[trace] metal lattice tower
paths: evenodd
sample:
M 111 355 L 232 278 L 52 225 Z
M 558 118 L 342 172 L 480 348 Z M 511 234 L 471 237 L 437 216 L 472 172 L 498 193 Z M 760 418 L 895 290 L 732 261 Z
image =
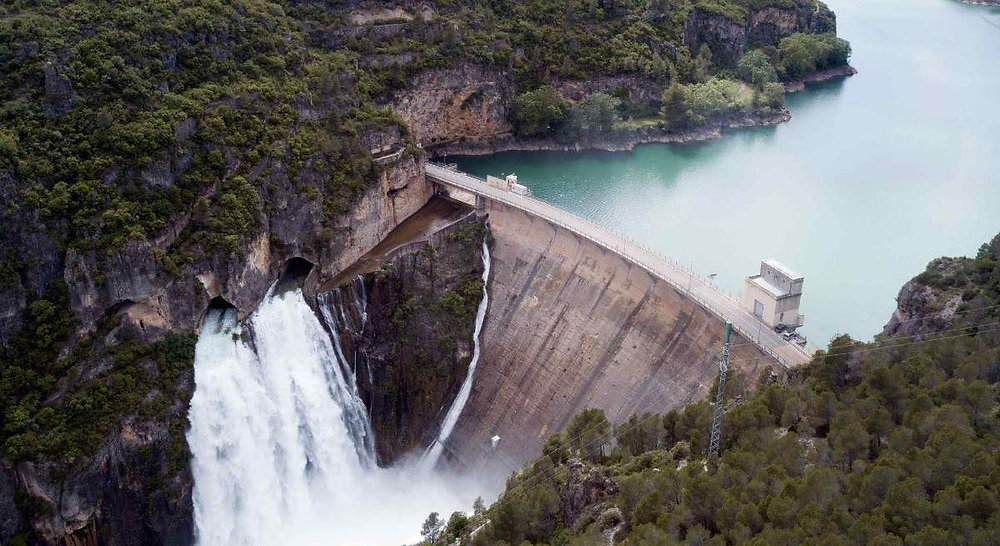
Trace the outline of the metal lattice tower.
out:
M 723 353 L 720 365 L 720 370 L 718 390 L 716 398 L 708 452 L 710 456 L 718 453 L 721 433 L 721 427 L 724 411 L 724 401 L 725 389 L 730 351 L 730 341 L 732 325 L 731 321 L 726 321 L 724 337 Z

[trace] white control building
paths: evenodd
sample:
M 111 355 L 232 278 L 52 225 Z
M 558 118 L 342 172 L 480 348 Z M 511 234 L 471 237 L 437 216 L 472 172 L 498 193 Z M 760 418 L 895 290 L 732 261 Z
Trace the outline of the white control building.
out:
M 804 278 L 774 259 L 767 259 L 761 263 L 759 274 L 748 277 L 745 282 L 743 305 L 756 317 L 772 328 L 779 327 L 784 330 L 792 330 L 804 324 L 804 315 L 799 314 L 800 303 Z

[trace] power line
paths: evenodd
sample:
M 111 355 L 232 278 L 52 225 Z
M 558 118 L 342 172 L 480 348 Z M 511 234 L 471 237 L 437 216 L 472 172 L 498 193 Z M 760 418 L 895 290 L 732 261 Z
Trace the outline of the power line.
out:
M 513 495 L 508 493 L 496 501 L 491 508 L 499 506 L 522 497 L 531 491 L 545 484 L 543 483 L 536 483 L 530 487 L 525 487 L 533 480 L 537 482 L 546 477 L 540 473 L 536 473 L 514 487 L 511 491 L 521 490 Z M 618 430 L 627 432 L 639 428 L 651 419 L 660 418 L 662 415 L 655 413 L 650 413 L 644 418 L 640 418 L 629 426 L 627 423 L 620 425 Z M 597 425 L 593 427 L 585 429 L 578 435 L 565 439 L 560 443 L 567 445 L 581 438 L 589 432 L 595 429 Z M 655 406 L 658 400 L 654 400 L 643 407 L 632 415 L 640 415 L 647 412 Z M 589 447 L 595 442 L 603 438 L 597 437 L 581 445 L 580 450 L 582 451 Z M 645 395 L 640 397 L 640 400 L 656 391 L 651 390 Z M 662 387 L 664 386 L 662 381 L 657 380 L 656 383 Z
M 822 356 L 834 356 L 842 354 L 863 354 L 873 352 L 896 349 L 896 348 L 934 342 L 968 336 L 1000 332 L 1000 328 L 993 328 L 986 330 L 982 330 L 975 332 L 968 332 L 951 336 L 937 337 L 921 340 L 863 349 L 856 349 L 848 348 L 842 351 L 834 352 L 827 352 Z M 773 360 L 769 357 L 735 359 L 730 363 L 751 363 L 761 361 L 768 361 Z M 982 328 L 988 326 L 993 326 L 1000 325 L 1000 322 L 996 322 L 945 331 L 941 333 L 946 333 L 974 328 Z
M 994 305 L 981 306 L 954 312 L 953 315 L 963 315 L 977 311 L 996 308 L 1000 308 L 1000 304 L 992 304 Z M 913 322 L 925 320 L 925 317 L 921 317 L 917 318 L 913 318 L 898 322 L 897 325 L 907 324 Z M 749 340 L 744 342 L 734 344 L 732 348 L 749 345 L 758 345 Z M 934 334 L 942 332 L 934 332 Z

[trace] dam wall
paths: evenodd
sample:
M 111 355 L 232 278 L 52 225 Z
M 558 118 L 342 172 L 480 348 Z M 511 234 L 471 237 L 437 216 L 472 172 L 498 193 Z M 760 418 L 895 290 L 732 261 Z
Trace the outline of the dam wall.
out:
M 465 467 L 478 468 L 502 459 L 511 467 L 537 455 L 548 436 L 566 425 L 571 416 L 583 408 L 602 408 L 614 424 L 634 413 L 666 411 L 700 399 L 708 392 L 718 372 L 724 321 L 663 280 L 588 239 L 502 202 L 491 200 L 485 205 L 492 236 L 492 273 L 488 287 L 490 300 L 481 339 L 482 355 L 470 399 L 452 435 L 450 450 Z M 772 365 L 780 373 L 781 366 L 738 334 L 733 340 L 732 367 L 754 381 L 762 369 Z M 492 449 L 490 438 L 500 436 L 497 448 Z

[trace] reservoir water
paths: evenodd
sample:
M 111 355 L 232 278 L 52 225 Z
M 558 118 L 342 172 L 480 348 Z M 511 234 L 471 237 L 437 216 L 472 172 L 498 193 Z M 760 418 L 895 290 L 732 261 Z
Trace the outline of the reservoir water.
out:
M 1000 231 L 1000 8 L 968 5 L 952 0 L 831 0 L 827 3 L 838 15 L 839 35 L 851 41 L 856 77 L 816 85 L 786 99 L 793 120 L 780 126 L 732 131 L 715 141 L 683 145 L 646 145 L 624 153 L 515 152 L 479 157 L 447 157 L 465 171 L 482 176 L 515 172 L 535 196 L 603 224 L 706 275 L 715 273 L 720 287 L 731 293 L 741 292 L 744 277 L 757 271 L 760 259 L 774 257 L 806 276 L 801 311 L 807 316 L 803 331 L 815 345 L 823 346 L 838 332 L 869 340 L 890 317 L 898 288 L 938 255 L 974 255 L 979 246 Z

